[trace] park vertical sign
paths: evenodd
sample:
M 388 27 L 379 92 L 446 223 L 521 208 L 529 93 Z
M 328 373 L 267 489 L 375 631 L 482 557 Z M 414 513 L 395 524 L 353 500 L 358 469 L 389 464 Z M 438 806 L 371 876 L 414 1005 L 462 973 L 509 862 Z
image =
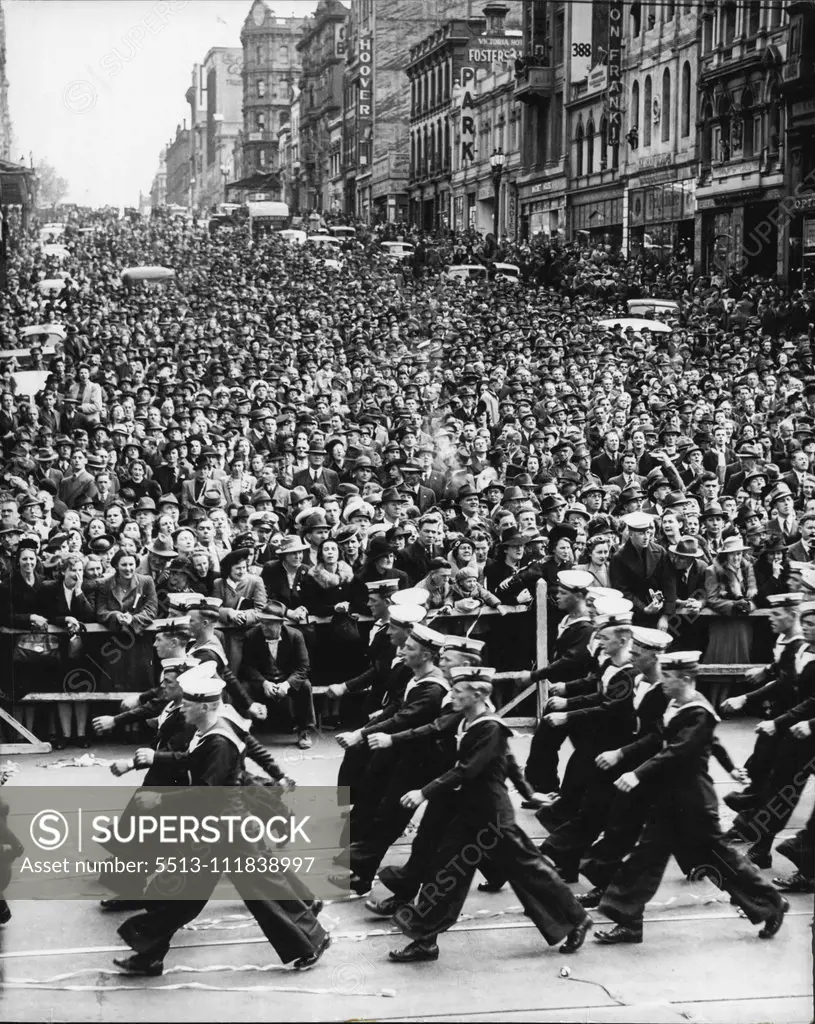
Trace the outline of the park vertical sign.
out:
M 622 129 L 622 49 L 624 13 L 622 0 L 608 0 L 608 68 L 606 98 L 608 129 L 608 144 L 613 147 L 619 145 Z

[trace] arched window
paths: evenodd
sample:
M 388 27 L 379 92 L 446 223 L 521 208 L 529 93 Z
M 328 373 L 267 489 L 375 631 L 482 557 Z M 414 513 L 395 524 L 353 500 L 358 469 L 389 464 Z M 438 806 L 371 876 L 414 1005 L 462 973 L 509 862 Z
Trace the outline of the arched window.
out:
M 411 134 L 410 145 L 410 174 L 411 178 L 416 178 L 416 138 L 414 134 Z
M 650 76 L 646 76 L 644 87 L 643 126 L 642 140 L 645 147 L 651 145 L 651 137 L 653 116 L 652 105 L 652 82 Z
M 587 123 L 586 132 L 586 174 L 592 174 L 594 170 L 594 159 L 595 131 L 593 119 L 591 117 Z
M 607 119 L 604 115 L 601 119 L 599 132 L 600 142 L 600 171 L 605 170 L 608 165 L 608 156 L 607 152 L 608 144 L 608 124 Z
M 446 121 L 444 128 L 444 165 L 445 169 L 450 169 L 451 163 L 450 128 L 449 121 Z
M 640 90 L 638 81 L 635 80 L 632 85 L 631 92 L 630 117 L 630 126 L 638 128 L 640 121 L 640 111 L 639 107 L 640 101 Z
M 663 74 L 662 84 L 661 119 L 661 141 L 665 142 L 670 140 L 671 100 L 671 88 L 670 71 L 666 68 Z
M 583 146 L 584 134 L 582 122 L 579 121 L 575 131 L 575 173 L 578 178 L 583 175 Z
M 681 137 L 686 138 L 690 135 L 691 117 L 691 71 L 690 64 L 687 60 L 683 65 L 682 74 L 681 99 Z
M 664 20 L 667 22 L 673 20 L 675 12 L 675 4 L 672 0 L 668 0 L 665 4 L 664 15 Z

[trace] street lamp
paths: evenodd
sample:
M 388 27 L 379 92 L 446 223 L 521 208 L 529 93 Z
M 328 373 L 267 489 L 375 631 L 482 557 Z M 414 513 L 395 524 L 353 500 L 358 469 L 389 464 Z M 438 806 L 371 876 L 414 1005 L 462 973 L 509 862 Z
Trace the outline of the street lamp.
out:
M 497 243 L 499 228 L 499 209 L 500 187 L 506 157 L 501 148 L 498 148 L 493 151 L 490 161 L 494 191 L 493 230 L 493 234 Z

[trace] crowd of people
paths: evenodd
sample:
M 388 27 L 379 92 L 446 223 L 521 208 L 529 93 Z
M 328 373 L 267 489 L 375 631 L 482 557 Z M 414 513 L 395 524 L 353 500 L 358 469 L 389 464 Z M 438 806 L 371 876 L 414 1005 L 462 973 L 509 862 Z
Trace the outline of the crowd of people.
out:
M 344 244 L 339 266 L 314 248 L 170 218 L 126 218 L 75 211 L 64 230 L 65 256 L 50 256 L 35 237 L 19 239 L 9 256 L 8 289 L 0 298 L 3 348 L 22 349 L 26 327 L 59 323 L 66 337 L 49 353 L 45 326 L 29 358 L 44 380 L 33 396 L 18 388 L 13 356 L 0 365 L 0 616 L 14 673 L 3 694 L 18 716 L 58 744 L 91 742 L 83 702 L 25 702 L 27 693 L 66 689 L 78 671 L 91 674 L 98 691 L 127 693 L 123 708 L 93 719 L 94 732 L 133 738 L 156 709 L 153 685 L 173 668 L 213 665 L 219 686 L 194 690 L 205 710 L 185 721 L 211 729 L 222 697 L 246 721 L 294 731 L 301 749 L 312 745 L 317 683 L 321 713 L 346 751 L 339 781 L 351 791 L 350 886 L 365 895 L 378 872 L 395 896 L 367 903 L 374 913 L 391 913 L 412 941 L 396 960 L 436 959 L 436 936 L 456 920 L 476 867 L 439 900 L 427 892 L 442 865 L 491 822 L 501 834 L 485 861 L 488 888 L 510 882 L 546 940 L 577 952 L 591 924 L 584 907 L 598 905 L 617 924 L 603 941 L 642 941 L 642 911 L 673 852 L 687 870 L 716 862 L 719 881 L 768 938 L 781 926 L 786 902 L 722 836 L 707 763 L 719 714 L 750 702 L 767 713 L 733 840 L 757 831 L 750 854 L 763 867 L 771 853 L 761 812 L 809 749 L 809 685 L 788 645 L 808 651 L 796 603 L 815 575 L 815 375 L 811 347 L 815 305 L 808 289 L 789 294 L 778 282 L 721 273 L 700 277 L 688 259 L 628 261 L 606 244 L 584 247 L 408 234 L 416 253 L 400 264 L 382 249 L 389 232 L 367 232 Z M 492 712 L 522 684 L 546 678 L 551 694 L 524 774 L 511 761 L 507 728 Z M 625 300 L 645 296 L 676 300 L 668 332 L 600 327 L 598 321 L 626 317 Z M 419 832 L 410 869 L 379 868 L 391 845 L 423 802 L 444 826 Z M 460 281 L 438 273 L 447 263 L 501 258 L 518 263 L 522 280 Z M 539 852 L 516 824 L 504 786 L 510 776 L 551 833 Z M 533 667 L 539 581 L 545 582 L 549 663 Z M 567 887 L 613 840 L 587 905 Z M 162 284 L 123 284 L 124 268 L 168 266 L 176 275 Z M 154 974 L 170 943 L 136 949 L 132 971 Z M 575 748 L 561 782 L 557 755 L 566 734 Z M 756 672 L 743 684 L 742 665 L 767 662 L 758 698 Z M 495 668 L 515 672 L 514 690 L 493 684 Z M 812 885 L 802 854 L 791 890 Z M 674 831 L 688 800 L 692 824 Z M 326 936 L 308 924 L 320 956 Z M 695 685 L 711 665 L 704 697 Z M 62 274 L 58 291 L 39 285 Z

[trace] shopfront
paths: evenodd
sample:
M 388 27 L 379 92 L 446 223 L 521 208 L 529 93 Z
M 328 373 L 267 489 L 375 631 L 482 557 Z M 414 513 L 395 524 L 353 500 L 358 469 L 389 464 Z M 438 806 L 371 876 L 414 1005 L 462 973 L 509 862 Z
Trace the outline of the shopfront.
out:
M 815 287 L 815 194 L 800 194 L 789 198 L 783 205 L 790 218 L 789 239 L 789 283 L 793 288 L 806 287 L 810 288 Z
M 582 245 L 608 244 L 614 246 L 622 245 L 623 209 L 622 196 L 588 195 L 582 194 L 569 196 L 570 208 L 570 238 Z
M 687 180 L 653 184 L 631 189 L 629 193 L 629 254 L 634 257 L 651 256 L 659 260 L 681 255 L 692 256 L 694 245 L 694 217 L 696 205 L 695 181 Z
M 511 219 L 520 240 L 531 240 L 540 234 L 553 240 L 566 240 L 566 209 L 565 178 L 560 178 L 526 184 L 518 184 L 510 194 L 509 200 L 513 205 Z

